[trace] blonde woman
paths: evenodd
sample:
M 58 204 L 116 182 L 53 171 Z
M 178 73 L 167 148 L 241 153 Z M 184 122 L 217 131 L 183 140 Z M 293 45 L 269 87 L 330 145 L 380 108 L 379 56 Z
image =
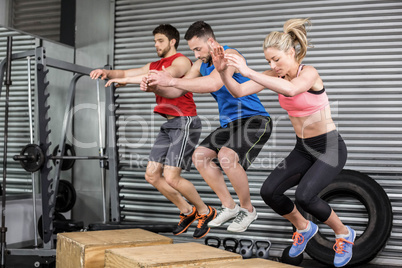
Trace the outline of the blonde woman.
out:
M 332 182 L 345 165 L 347 156 L 347 151 L 345 143 L 337 131 L 331 116 L 329 103 L 322 79 L 315 68 L 301 63 L 306 54 L 309 44 L 306 31 L 306 24 L 310 24 L 309 19 L 290 19 L 284 25 L 283 32 L 271 32 L 265 39 L 263 46 L 265 57 L 272 69 L 259 73 L 249 68 L 243 58 L 233 54 L 225 54 L 221 47 L 214 47 L 213 59 L 215 67 L 219 72 L 228 90 L 236 97 L 240 97 L 256 93 L 266 88 L 278 93 L 280 105 L 287 111 L 295 132 L 297 141 L 295 147 L 291 152 L 275 169 L 268 177 L 262 186 L 260 194 L 265 202 L 276 212 L 291 222 L 297 229 L 293 236 L 294 242 L 289 252 L 290 257 L 296 257 L 304 251 L 307 243 L 318 231 L 318 226 L 312 222 L 305 219 L 296 207 L 292 200 L 283 193 L 288 189 L 298 184 L 295 197 L 302 209 L 311 214 L 334 230 L 336 236 L 334 266 L 339 267 L 346 265 L 352 259 L 352 248 L 356 235 L 353 229 L 343 224 L 336 214 L 326 202 L 318 197 L 319 192 Z M 227 66 L 235 67 L 242 75 L 250 79 L 250 81 L 240 84 L 227 74 Z

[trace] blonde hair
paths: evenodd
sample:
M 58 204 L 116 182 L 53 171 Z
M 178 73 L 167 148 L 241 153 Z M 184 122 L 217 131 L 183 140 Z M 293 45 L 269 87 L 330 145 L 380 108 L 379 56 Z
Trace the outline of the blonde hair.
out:
M 286 21 L 283 27 L 283 32 L 274 31 L 269 34 L 265 39 L 263 45 L 264 50 L 270 47 L 273 47 L 281 51 L 288 52 L 290 48 L 294 48 L 296 53 L 295 56 L 297 62 L 301 63 L 306 54 L 308 47 L 312 47 L 307 37 L 306 24 L 311 25 L 310 19 L 291 19 Z

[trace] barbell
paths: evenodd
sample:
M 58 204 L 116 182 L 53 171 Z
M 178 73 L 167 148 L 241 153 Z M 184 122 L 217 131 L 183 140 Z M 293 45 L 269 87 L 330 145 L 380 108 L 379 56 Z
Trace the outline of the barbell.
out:
M 19 161 L 21 165 L 26 171 L 31 172 L 35 172 L 40 169 L 44 165 L 45 161 L 45 155 L 43 151 L 39 145 L 33 144 L 27 144 L 21 151 L 19 155 L 14 155 L 13 158 L 15 161 Z M 65 155 L 61 156 L 57 156 L 58 146 L 54 149 L 53 154 L 50 158 L 56 163 L 57 160 L 63 160 L 62 169 L 63 170 L 71 169 L 74 164 L 75 160 L 106 160 L 109 158 L 106 156 L 76 156 L 74 151 L 72 145 L 66 144 Z

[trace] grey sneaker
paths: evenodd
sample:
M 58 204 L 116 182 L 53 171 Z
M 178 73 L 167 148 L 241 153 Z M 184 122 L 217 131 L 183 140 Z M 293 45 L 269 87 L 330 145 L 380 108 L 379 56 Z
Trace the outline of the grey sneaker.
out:
M 240 208 L 237 204 L 236 204 L 235 208 L 231 209 L 227 208 L 222 205 L 222 209 L 221 207 L 217 212 L 217 214 L 216 218 L 208 223 L 208 227 L 212 227 L 211 228 L 220 226 L 226 222 L 234 218 L 238 215 Z
M 232 232 L 244 232 L 249 226 L 252 222 L 256 220 L 258 216 L 256 210 L 253 206 L 253 212 L 249 212 L 247 209 L 241 208 L 238 214 L 233 222 L 228 226 L 227 231 Z

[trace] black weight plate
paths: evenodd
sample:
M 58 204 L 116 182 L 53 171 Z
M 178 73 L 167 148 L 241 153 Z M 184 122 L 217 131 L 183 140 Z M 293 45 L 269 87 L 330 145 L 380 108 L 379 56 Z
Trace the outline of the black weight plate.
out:
M 64 180 L 60 180 L 59 183 L 58 188 L 58 192 L 56 196 L 56 200 L 55 209 L 56 212 L 61 212 L 63 213 L 69 211 L 74 207 L 76 200 L 76 192 L 72 184 L 68 181 Z
M 73 159 L 63 159 L 62 162 L 61 170 L 67 170 L 72 168 L 75 162 L 75 160 Z M 65 144 L 65 149 L 64 156 L 75 156 L 76 154 L 73 146 L 69 144 Z M 59 150 L 59 145 L 58 145 L 54 148 L 53 152 L 53 156 L 56 156 Z M 53 159 L 53 162 L 56 166 L 56 161 L 62 161 L 58 159 Z
M 41 148 L 38 145 L 34 144 L 28 144 L 21 150 L 20 155 L 29 156 L 33 158 L 31 159 L 23 160 L 19 160 L 21 165 L 25 170 L 30 172 L 34 172 L 40 169 L 43 165 L 45 161 L 45 157 L 43 152 Z

